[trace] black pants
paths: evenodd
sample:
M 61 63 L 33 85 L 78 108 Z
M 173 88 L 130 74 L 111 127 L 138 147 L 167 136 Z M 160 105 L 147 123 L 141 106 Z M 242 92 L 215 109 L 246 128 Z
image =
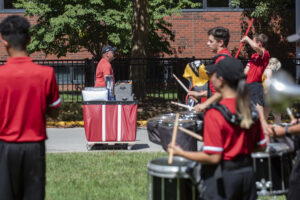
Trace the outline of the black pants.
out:
M 288 192 L 288 200 L 299 200 L 300 196 L 300 152 L 298 152 L 298 153 L 295 165 L 293 167 L 290 177 Z
M 255 105 L 259 104 L 261 106 L 265 106 L 264 97 L 264 91 L 263 86 L 261 82 L 255 82 L 248 84 L 248 90 L 250 99 Z
M 44 199 L 45 193 L 45 145 L 44 141 L 40 142 L 36 142 L 18 143 L 13 143 L 5 142 L 0 140 L 0 200 L 40 200 Z
M 252 166 L 247 167 L 243 167 L 238 169 L 230 170 L 222 170 L 222 178 L 218 179 L 213 176 L 208 177 L 204 179 L 204 191 L 199 192 L 203 192 L 203 196 L 202 196 L 204 200 L 256 200 L 257 198 L 254 174 Z

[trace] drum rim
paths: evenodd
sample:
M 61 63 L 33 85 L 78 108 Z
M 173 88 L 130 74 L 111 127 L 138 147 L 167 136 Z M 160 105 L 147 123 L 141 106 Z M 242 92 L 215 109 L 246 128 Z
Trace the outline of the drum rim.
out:
M 148 169 L 148 173 L 153 176 L 164 178 L 187 178 L 191 177 L 186 173 L 188 166 L 164 166 L 152 163 L 153 161 L 158 160 L 168 160 L 168 157 L 163 157 L 151 161 L 149 162 L 147 167 Z M 174 156 L 173 160 L 188 162 L 193 162 L 189 160 L 179 156 Z

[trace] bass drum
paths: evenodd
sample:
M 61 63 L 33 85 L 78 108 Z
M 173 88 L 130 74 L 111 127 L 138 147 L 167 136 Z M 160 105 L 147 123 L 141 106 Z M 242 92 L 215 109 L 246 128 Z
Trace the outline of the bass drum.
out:
M 195 163 L 182 157 L 174 156 L 172 165 L 168 165 L 168 158 L 160 158 L 152 161 L 148 163 L 148 200 L 199 200 L 199 193 L 197 188 L 194 183 L 192 177 L 193 164 Z

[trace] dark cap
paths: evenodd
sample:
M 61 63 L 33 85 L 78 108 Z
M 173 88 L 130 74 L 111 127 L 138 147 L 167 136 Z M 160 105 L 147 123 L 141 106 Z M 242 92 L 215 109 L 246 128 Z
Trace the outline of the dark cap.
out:
M 241 79 L 245 78 L 244 71 L 244 67 L 241 61 L 237 59 L 230 57 L 226 57 L 218 62 L 216 65 L 210 65 L 205 69 L 209 72 L 207 73 L 211 73 L 215 72 L 220 76 L 227 81 L 234 83 L 236 83 Z
M 101 53 L 104 54 L 110 51 L 112 51 L 114 53 L 117 48 L 116 47 L 112 47 L 109 45 L 107 45 L 103 47 Z
M 297 33 L 289 36 L 287 38 L 288 42 L 298 42 L 296 41 L 300 40 L 300 28 Z

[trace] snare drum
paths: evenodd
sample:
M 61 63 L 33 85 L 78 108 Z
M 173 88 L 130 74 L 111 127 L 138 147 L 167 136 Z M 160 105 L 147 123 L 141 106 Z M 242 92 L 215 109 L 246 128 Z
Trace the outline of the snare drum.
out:
M 253 163 L 255 175 L 257 191 L 257 195 L 269 195 L 286 194 L 288 190 L 289 177 L 292 169 L 292 152 L 287 144 L 279 143 L 268 143 L 267 147 L 265 152 L 252 153 Z
M 203 127 L 203 123 L 204 113 L 198 113 L 194 111 L 183 111 L 185 112 L 180 112 L 180 118 L 183 119 L 188 119 L 195 120 L 196 125 L 195 128 L 195 132 L 202 134 Z
M 176 114 L 174 113 L 169 113 L 167 114 L 159 115 L 159 116 L 152 118 L 147 121 L 147 127 L 148 137 L 150 141 L 157 144 L 161 144 L 160 136 L 158 131 L 158 127 L 162 122 L 163 120 L 170 119 L 175 119 Z
M 148 199 L 151 200 L 195 200 L 199 199 L 199 193 L 196 186 L 193 184 L 190 173 L 188 173 L 189 165 L 193 162 L 182 157 L 174 156 L 172 165 L 168 165 L 168 158 L 160 158 L 152 161 L 148 163 Z
M 160 136 L 160 138 L 161 144 L 164 150 L 167 151 L 168 145 L 171 141 L 172 138 L 175 121 L 176 120 L 170 119 L 165 119 L 158 127 L 158 132 Z M 180 146 L 183 150 L 190 151 L 197 151 L 197 140 L 191 136 L 179 130 L 178 129 L 176 140 L 176 144 Z M 196 127 L 195 121 L 190 119 L 179 119 L 178 122 L 178 126 L 179 126 L 183 127 L 192 131 L 195 131 Z

